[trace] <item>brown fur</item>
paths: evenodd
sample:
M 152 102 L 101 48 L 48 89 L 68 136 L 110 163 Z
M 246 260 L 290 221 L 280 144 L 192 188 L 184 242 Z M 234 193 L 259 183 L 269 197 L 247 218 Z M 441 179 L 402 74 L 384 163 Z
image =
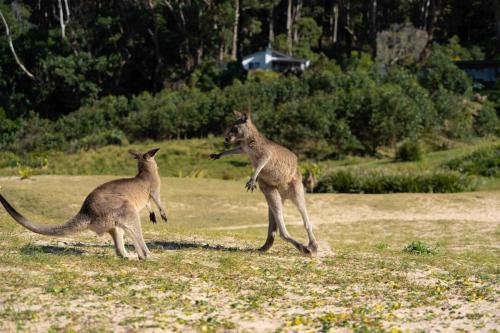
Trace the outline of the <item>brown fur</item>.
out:
M 250 119 L 250 115 L 236 112 L 236 121 L 229 129 L 225 139 L 226 143 L 238 146 L 238 148 L 209 156 L 213 159 L 217 159 L 226 155 L 243 153 L 248 155 L 255 170 L 246 186 L 247 190 L 254 190 L 257 181 L 267 201 L 269 208 L 269 224 L 267 240 L 260 250 L 266 251 L 273 245 L 276 231 L 279 230 L 281 238 L 293 244 L 297 249 L 306 254 L 316 253 L 317 249 L 317 244 L 310 224 L 305 202 L 302 177 L 297 167 L 297 156 L 286 148 L 264 137 L 257 129 Z M 290 236 L 285 226 L 283 216 L 283 201 L 289 198 L 300 211 L 309 240 L 307 248 Z
M 91 192 L 84 201 L 80 211 L 73 217 L 65 223 L 58 225 L 41 225 L 33 223 L 17 212 L 0 193 L 0 201 L 11 216 L 19 223 L 28 229 L 36 233 L 52 236 L 61 236 L 89 229 L 100 235 L 108 233 L 112 236 L 118 256 L 126 258 L 128 254 L 124 246 L 123 236 L 125 232 L 132 240 L 139 258 L 144 259 L 150 255 L 142 234 L 139 212 L 146 206 L 150 212 L 150 219 L 156 223 L 156 219 L 150 205 L 151 200 L 159 207 L 162 220 L 167 221 L 167 217 L 160 200 L 160 178 L 154 156 L 158 149 L 153 149 L 144 154 L 134 151 L 128 151 L 132 156 L 138 160 L 138 174 L 132 178 L 114 180 L 101 185 Z

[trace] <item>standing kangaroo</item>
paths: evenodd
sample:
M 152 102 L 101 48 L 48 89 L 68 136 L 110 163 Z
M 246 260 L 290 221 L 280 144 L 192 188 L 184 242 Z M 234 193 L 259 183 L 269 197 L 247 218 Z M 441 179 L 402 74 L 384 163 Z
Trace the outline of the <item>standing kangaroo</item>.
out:
M 226 144 L 237 145 L 239 148 L 209 155 L 213 159 L 218 159 L 227 155 L 244 153 L 248 155 L 255 170 L 250 179 L 246 184 L 247 191 L 255 189 L 257 181 L 266 199 L 268 206 L 269 223 L 267 239 L 265 243 L 259 250 L 266 251 L 273 245 L 277 228 L 282 239 L 291 243 L 301 252 L 308 255 L 317 252 L 317 243 L 309 219 L 306 207 L 302 177 L 297 167 L 297 157 L 294 153 L 282 146 L 264 137 L 253 124 L 248 113 L 235 112 L 236 120 L 229 129 L 225 138 Z M 298 209 L 302 217 L 309 241 L 307 247 L 292 238 L 285 227 L 283 215 L 283 201 L 289 198 Z
M 138 160 L 138 173 L 134 178 L 118 179 L 102 184 L 91 192 L 85 200 L 79 212 L 65 223 L 58 225 L 42 225 L 33 223 L 17 212 L 0 193 L 0 201 L 7 211 L 19 224 L 36 233 L 52 236 L 61 236 L 89 229 L 100 235 L 108 232 L 113 239 L 117 255 L 124 258 L 128 258 L 128 254 L 124 246 L 124 231 L 132 240 L 139 259 L 144 259 L 150 255 L 149 251 L 143 237 L 139 212 L 146 206 L 149 210 L 151 222 L 156 223 L 156 218 L 151 206 L 150 201 L 154 202 L 160 211 L 162 219 L 166 222 L 167 216 L 160 200 L 160 179 L 156 162 L 153 155 L 160 149 L 153 149 L 143 154 L 132 150 L 128 152 Z

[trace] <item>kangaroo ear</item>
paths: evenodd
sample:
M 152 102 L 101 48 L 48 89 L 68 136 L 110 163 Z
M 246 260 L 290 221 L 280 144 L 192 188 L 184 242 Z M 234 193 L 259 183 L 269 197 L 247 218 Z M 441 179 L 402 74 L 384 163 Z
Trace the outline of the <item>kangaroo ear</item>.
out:
M 237 120 L 243 119 L 241 118 L 245 115 L 242 112 L 238 111 L 233 111 L 234 115 L 236 119 Z
M 155 148 L 153 149 L 152 149 L 145 153 L 143 156 L 144 159 L 149 159 L 155 156 L 156 152 L 161 148 Z
M 129 151 L 128 149 L 128 152 L 133 158 L 138 159 L 141 155 L 141 153 L 135 150 L 130 149 Z
M 248 117 L 246 113 L 243 113 L 238 111 L 234 111 L 234 114 L 237 121 L 243 123 L 247 121 Z

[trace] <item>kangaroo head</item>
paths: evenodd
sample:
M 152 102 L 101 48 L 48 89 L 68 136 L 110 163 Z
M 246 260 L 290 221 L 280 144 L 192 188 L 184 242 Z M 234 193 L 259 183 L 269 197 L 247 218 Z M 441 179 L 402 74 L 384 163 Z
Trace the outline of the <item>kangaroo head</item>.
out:
M 235 110 L 234 114 L 236 119 L 233 124 L 229 128 L 225 137 L 225 142 L 228 144 L 235 144 L 239 143 L 243 141 L 251 135 L 255 128 L 251 120 L 251 116 L 249 111 L 243 113 Z
M 138 160 L 138 171 L 140 172 L 144 171 L 157 172 L 157 165 L 155 160 L 154 157 L 159 148 L 155 148 L 150 150 L 145 153 L 141 153 L 137 151 L 133 150 L 128 151 L 130 155 L 134 158 Z

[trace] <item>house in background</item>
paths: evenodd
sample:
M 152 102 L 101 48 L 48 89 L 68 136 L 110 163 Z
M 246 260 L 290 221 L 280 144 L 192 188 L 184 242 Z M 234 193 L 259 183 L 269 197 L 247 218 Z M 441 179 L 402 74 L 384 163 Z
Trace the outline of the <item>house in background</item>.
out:
M 242 65 L 246 70 L 254 70 L 258 69 L 267 70 L 271 70 L 279 72 L 296 72 L 305 70 L 310 64 L 310 60 L 295 58 L 286 54 L 273 50 L 270 46 L 264 50 L 248 55 L 243 58 Z
M 486 85 L 493 85 L 500 80 L 500 61 L 456 61 L 455 63 L 460 69 L 464 70 L 469 77 L 474 81 L 480 82 Z

